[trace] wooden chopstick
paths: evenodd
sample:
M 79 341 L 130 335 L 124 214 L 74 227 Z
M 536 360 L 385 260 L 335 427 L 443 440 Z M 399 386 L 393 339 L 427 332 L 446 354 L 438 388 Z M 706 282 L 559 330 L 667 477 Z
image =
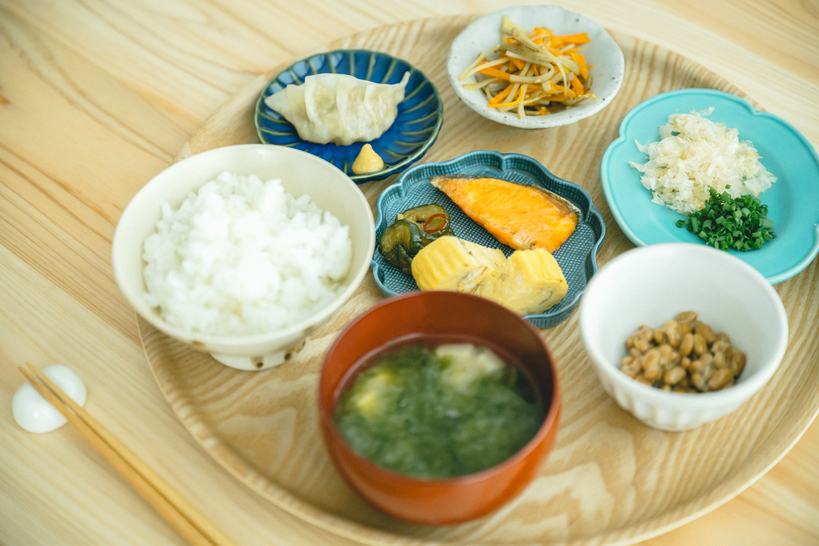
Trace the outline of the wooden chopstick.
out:
M 38 369 L 32 363 L 26 363 L 31 371 L 19 366 L 18 368 L 40 394 L 59 411 L 126 480 L 189 542 L 194 545 L 217 546 L 233 546 L 233 542 L 228 538 L 132 452 Z

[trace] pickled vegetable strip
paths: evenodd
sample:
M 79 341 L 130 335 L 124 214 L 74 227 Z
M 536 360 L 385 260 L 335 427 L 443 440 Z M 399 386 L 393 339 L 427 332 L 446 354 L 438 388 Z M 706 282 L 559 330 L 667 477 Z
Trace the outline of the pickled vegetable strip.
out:
M 437 213 L 430 216 L 424 223 L 422 228 L 424 232 L 430 234 L 435 233 L 445 228 L 448 222 L 445 214 L 441 213 Z M 434 219 L 441 219 L 439 227 L 433 228 L 431 224 Z

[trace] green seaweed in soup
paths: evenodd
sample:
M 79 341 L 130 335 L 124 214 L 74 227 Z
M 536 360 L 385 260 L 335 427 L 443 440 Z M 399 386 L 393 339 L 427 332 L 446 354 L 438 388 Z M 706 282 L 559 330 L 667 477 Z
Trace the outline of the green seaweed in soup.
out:
M 446 478 L 476 473 L 499 464 L 513 455 L 534 437 L 546 416 L 542 405 L 529 382 L 517 368 L 506 364 L 488 348 L 462 343 L 441 345 L 434 349 L 418 345 L 400 347 L 377 357 L 377 363 L 359 374 L 354 383 L 341 397 L 335 412 L 335 420 L 342 435 L 355 451 L 380 466 L 402 474 L 425 478 Z

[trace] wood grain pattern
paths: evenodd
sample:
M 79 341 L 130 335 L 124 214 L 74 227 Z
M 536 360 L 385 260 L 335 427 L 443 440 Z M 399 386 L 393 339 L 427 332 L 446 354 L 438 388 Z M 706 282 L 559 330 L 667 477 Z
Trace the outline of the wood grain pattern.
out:
M 53 545 L 78 546 L 96 545 L 181 546 L 185 542 L 69 428 L 38 436 L 21 430 L 11 418 L 11 398 L 23 378 L 13 369 L 29 360 L 41 366 L 64 363 L 80 374 L 89 389 L 88 410 L 240 545 L 359 545 L 274 505 L 232 475 L 197 443 L 163 397 L 146 362 L 134 314 L 115 284 L 110 266 L 110 243 L 119 214 L 142 185 L 166 166 L 209 118 L 261 73 L 358 32 L 400 22 L 462 14 L 481 14 L 528 2 L 517 0 L 301 0 L 297 2 L 251 0 L 0 0 L 0 363 L 0 469 L 0 544 L 7 546 Z M 594 19 L 607 28 L 622 31 L 690 59 L 747 92 L 765 108 L 794 124 L 815 146 L 819 146 L 819 18 L 815 0 L 584 0 L 547 0 Z M 819 422 L 815 421 L 787 455 L 749 488 L 716 510 L 643 543 L 649 546 L 725 545 L 798 546 L 819 544 Z M 793 316 L 800 328 L 815 329 L 817 307 L 809 282 L 776 286 L 792 300 L 811 298 Z M 819 367 L 819 353 L 803 340 L 798 353 L 801 367 Z M 815 268 L 799 274 L 816 283 Z M 595 184 L 596 170 L 589 168 L 590 183 Z M 561 150 L 582 158 L 583 151 Z
M 330 464 L 318 432 L 315 393 L 323 353 L 337 332 L 355 315 L 381 298 L 370 276 L 337 316 L 313 336 L 294 362 L 264 373 L 240 372 L 221 366 L 206 355 L 195 353 L 140 322 L 140 336 L 158 385 L 187 429 L 218 462 L 264 497 L 293 514 L 341 536 L 369 544 L 429 542 L 482 544 L 635 542 L 663 532 L 707 512 L 736 495 L 776 463 L 808 426 L 819 409 L 819 368 L 802 364 L 818 360 L 819 338 L 814 328 L 819 300 L 819 267 L 815 261 L 801 274 L 776 286 L 788 312 L 792 335 L 786 357 L 770 384 L 732 415 L 689 433 L 664 433 L 642 426 L 605 394 L 592 372 L 578 333 L 577 314 L 556 328 L 541 331 L 557 357 L 565 399 L 558 441 L 539 478 L 517 499 L 491 516 L 469 524 L 441 529 L 422 528 L 396 522 L 371 508 L 346 486 Z M 633 246 L 616 226 L 600 189 L 598 165 L 607 146 L 616 137 L 619 121 L 634 105 L 660 92 L 687 87 L 710 87 L 746 96 L 728 81 L 680 55 L 620 32 L 611 33 L 624 51 L 627 74 L 619 96 L 601 113 L 571 126 L 539 132 L 538 137 L 478 117 L 458 101 L 445 76 L 445 50 L 453 38 L 474 16 L 421 20 L 379 28 L 332 43 L 328 48 L 353 47 L 382 50 L 406 59 L 425 72 L 438 85 L 445 107 L 445 122 L 438 141 L 422 161 L 446 160 L 476 148 L 522 153 L 539 159 L 556 175 L 583 185 L 590 193 L 609 230 L 598 258 L 601 265 Z M 218 146 L 256 141 L 252 105 L 274 70 L 252 81 L 218 111 L 184 146 L 177 159 Z M 371 205 L 394 178 L 361 186 Z

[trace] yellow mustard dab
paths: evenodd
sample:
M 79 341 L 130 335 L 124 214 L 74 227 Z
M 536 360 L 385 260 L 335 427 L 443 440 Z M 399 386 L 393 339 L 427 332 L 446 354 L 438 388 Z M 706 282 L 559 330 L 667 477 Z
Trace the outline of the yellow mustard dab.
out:
M 384 163 L 381 157 L 375 152 L 370 144 L 366 144 L 362 147 L 361 151 L 355 160 L 352 166 L 352 170 L 354 174 L 364 174 L 376 172 L 382 170 L 384 166 Z

